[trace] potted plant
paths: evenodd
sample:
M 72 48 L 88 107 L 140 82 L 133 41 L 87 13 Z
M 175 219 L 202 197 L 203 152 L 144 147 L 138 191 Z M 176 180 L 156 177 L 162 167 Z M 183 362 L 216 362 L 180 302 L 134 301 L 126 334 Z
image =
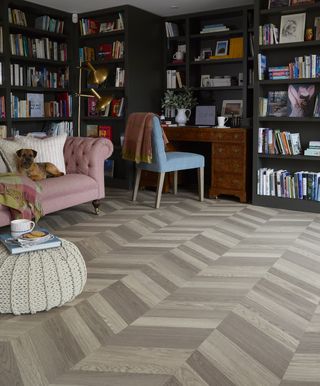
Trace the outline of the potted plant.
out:
M 164 95 L 162 102 L 162 108 L 173 108 L 177 110 L 177 113 L 175 119 L 179 126 L 184 126 L 190 117 L 191 113 L 191 108 L 197 105 L 197 100 L 193 96 L 193 94 L 191 90 L 185 87 L 180 90 L 167 90 Z

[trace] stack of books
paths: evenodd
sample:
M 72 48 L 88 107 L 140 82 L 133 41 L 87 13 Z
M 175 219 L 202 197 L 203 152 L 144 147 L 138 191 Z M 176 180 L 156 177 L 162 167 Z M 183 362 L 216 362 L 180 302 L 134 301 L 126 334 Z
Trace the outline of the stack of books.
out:
M 257 194 L 259 195 L 305 200 L 320 201 L 320 172 L 298 171 L 293 173 L 283 169 L 279 170 L 276 170 L 268 168 L 260 168 L 257 173 Z
M 209 25 L 205 25 L 200 32 L 201 34 L 210 33 L 226 31 L 230 30 L 230 28 L 223 24 L 207 24 Z
M 284 131 L 277 130 L 273 130 L 268 128 L 259 128 L 258 135 L 258 153 L 269 154 L 294 155 L 301 154 L 301 150 L 300 133 L 292 133 Z
M 307 149 L 304 150 L 304 155 L 311 156 L 315 156 L 319 157 L 320 155 L 320 141 L 309 141 L 309 145 Z
M 212 83 L 213 87 L 227 87 L 232 85 L 232 80 L 231 76 L 227 76 L 221 77 L 216 76 L 212 79 Z
M 271 23 L 271 24 L 260 25 L 259 28 L 259 45 L 266 45 L 279 44 L 279 29 L 275 25 Z
M 51 234 L 45 229 L 40 229 L 35 232 L 30 232 L 31 236 L 33 233 L 36 234 L 39 230 L 45 235 L 41 237 L 31 237 L 27 239 L 22 237 L 18 239 L 13 239 L 11 234 L 0 234 L 0 241 L 7 249 L 10 254 L 17 254 L 39 250 L 61 247 L 61 240 L 57 237 Z
M 269 79 L 272 80 L 278 80 L 289 79 L 290 77 L 290 73 L 289 66 L 279 66 L 275 67 L 269 67 L 268 69 Z

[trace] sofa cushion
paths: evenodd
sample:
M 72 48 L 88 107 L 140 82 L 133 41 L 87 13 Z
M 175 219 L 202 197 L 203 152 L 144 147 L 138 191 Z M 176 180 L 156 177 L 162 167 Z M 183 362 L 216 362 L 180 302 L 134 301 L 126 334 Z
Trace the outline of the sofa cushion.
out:
M 66 134 L 57 136 L 44 138 L 44 139 L 35 138 L 31 136 L 23 136 L 15 138 L 15 142 L 21 146 L 18 148 L 30 148 L 36 150 L 37 152 L 36 162 L 50 162 L 54 164 L 61 172 L 66 173 L 63 149 L 67 136 Z

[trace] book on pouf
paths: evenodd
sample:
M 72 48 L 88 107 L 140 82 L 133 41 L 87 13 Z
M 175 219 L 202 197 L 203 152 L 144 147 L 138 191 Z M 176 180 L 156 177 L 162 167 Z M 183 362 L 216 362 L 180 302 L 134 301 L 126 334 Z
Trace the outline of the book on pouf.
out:
M 37 250 L 42 250 L 51 248 L 55 248 L 61 246 L 61 240 L 57 237 L 53 235 L 52 234 L 52 238 L 47 241 L 30 245 L 19 245 L 16 240 L 15 242 L 12 238 L 11 234 L 7 233 L 5 234 L 0 234 L 0 242 L 6 247 L 10 254 L 18 254 L 26 252 L 29 252 Z M 49 233 L 47 230 L 43 229 L 40 230 Z

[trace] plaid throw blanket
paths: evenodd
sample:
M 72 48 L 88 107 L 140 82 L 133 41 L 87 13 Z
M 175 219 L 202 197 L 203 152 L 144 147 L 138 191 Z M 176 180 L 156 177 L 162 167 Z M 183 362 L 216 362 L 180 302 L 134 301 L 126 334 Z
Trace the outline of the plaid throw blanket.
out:
M 37 196 L 41 189 L 40 185 L 25 176 L 21 176 L 11 173 L 0 173 L 0 204 L 9 207 L 13 219 L 21 218 L 30 219 L 35 218 L 35 221 L 38 221 L 42 215 L 42 208 Z

